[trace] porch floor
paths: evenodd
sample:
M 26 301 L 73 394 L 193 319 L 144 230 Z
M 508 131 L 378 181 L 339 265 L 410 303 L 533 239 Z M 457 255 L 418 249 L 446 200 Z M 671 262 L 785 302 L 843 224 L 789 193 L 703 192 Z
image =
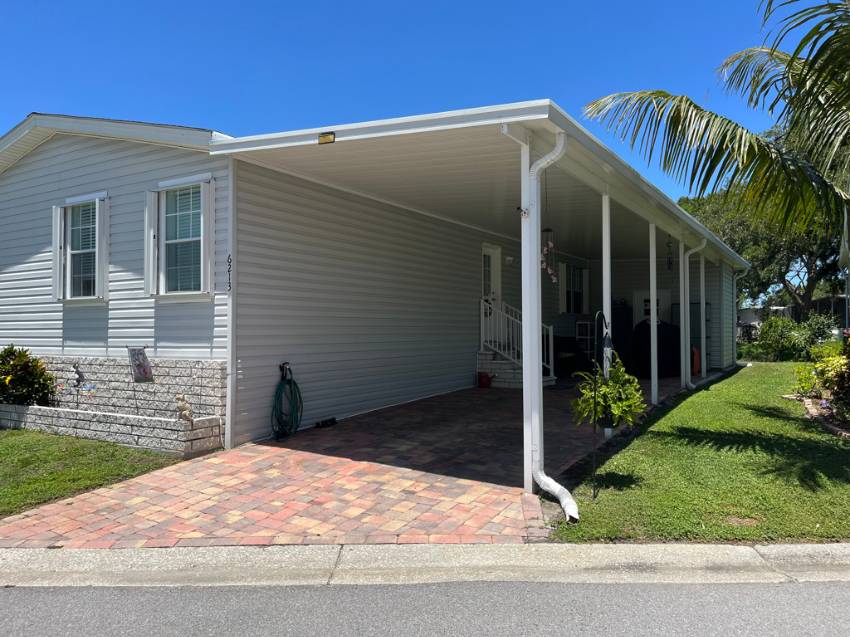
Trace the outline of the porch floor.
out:
M 458 543 L 525 542 L 547 537 L 538 498 L 522 492 L 522 390 L 504 389 L 469 389 L 349 418 L 328 429 L 307 429 L 280 443 L 247 445 L 196 459 L 0 520 L 0 547 L 61 547 L 104 548 L 251 544 L 452 542 Z M 568 404 L 576 392 L 571 385 L 562 384 L 544 391 L 547 471 L 553 475 L 590 452 L 595 441 L 591 428 L 574 425 Z M 662 395 L 678 390 L 678 379 L 662 382 Z

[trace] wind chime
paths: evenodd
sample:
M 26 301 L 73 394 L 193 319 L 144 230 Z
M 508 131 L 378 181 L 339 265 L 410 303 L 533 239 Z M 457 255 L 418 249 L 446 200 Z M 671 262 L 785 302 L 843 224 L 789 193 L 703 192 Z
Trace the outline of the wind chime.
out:
M 557 284 L 558 280 L 555 258 L 555 232 L 550 228 L 544 228 L 541 232 L 541 241 L 542 245 L 541 249 L 540 262 L 541 269 L 547 273 L 553 284 Z M 548 180 L 544 174 L 543 184 L 544 188 L 544 212 L 548 213 Z

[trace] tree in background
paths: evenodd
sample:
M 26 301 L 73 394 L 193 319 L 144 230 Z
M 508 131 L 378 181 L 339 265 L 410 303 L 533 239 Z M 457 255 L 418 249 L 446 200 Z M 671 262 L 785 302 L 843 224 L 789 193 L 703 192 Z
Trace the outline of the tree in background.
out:
M 771 297 L 786 299 L 799 310 L 800 318 L 805 319 L 811 311 L 813 299 L 829 291 L 837 291 L 841 286 L 839 259 L 840 244 L 837 236 L 825 237 L 792 230 L 782 233 L 755 214 L 751 207 L 741 203 L 741 197 L 721 192 L 697 198 L 681 198 L 678 203 L 752 264 L 752 269 L 739 283 L 741 295 L 753 302 Z

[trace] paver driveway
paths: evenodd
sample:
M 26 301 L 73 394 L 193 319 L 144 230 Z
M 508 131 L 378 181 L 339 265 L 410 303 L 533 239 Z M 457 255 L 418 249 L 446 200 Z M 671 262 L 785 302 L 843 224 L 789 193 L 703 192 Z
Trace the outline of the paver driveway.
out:
M 521 392 L 517 390 L 472 390 L 461 391 L 348 419 L 331 428 L 306 430 L 279 444 L 253 444 L 184 462 L 108 487 L 40 507 L 0 521 L 0 547 L 88 547 L 92 548 L 188 545 L 447 542 L 458 543 L 523 542 L 547 537 L 538 498 L 521 490 L 522 446 Z M 569 412 L 570 388 L 546 390 L 546 465 L 552 473 L 585 455 L 597 441 L 589 427 L 575 427 Z

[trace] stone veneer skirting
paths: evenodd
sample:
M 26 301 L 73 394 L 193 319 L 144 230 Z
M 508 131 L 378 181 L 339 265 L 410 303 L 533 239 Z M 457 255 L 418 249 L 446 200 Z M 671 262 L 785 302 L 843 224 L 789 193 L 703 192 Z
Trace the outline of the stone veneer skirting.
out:
M 225 361 L 170 359 L 151 359 L 153 383 L 135 383 L 132 379 L 127 357 L 43 356 L 39 357 L 56 379 L 56 395 L 55 406 L 75 410 L 125 414 L 172 419 L 177 417 L 175 394 L 182 393 L 192 408 L 196 418 L 204 416 L 225 416 L 226 392 L 226 365 Z M 85 379 L 80 387 L 75 386 L 76 375 L 72 366 L 76 362 Z
M 51 407 L 0 404 L 0 428 L 27 429 L 113 442 L 125 445 L 167 452 L 185 457 L 196 455 L 220 447 L 223 423 L 223 419 L 218 416 L 196 417 L 193 422 L 172 418 L 151 417 L 116 413 L 108 413 Z

